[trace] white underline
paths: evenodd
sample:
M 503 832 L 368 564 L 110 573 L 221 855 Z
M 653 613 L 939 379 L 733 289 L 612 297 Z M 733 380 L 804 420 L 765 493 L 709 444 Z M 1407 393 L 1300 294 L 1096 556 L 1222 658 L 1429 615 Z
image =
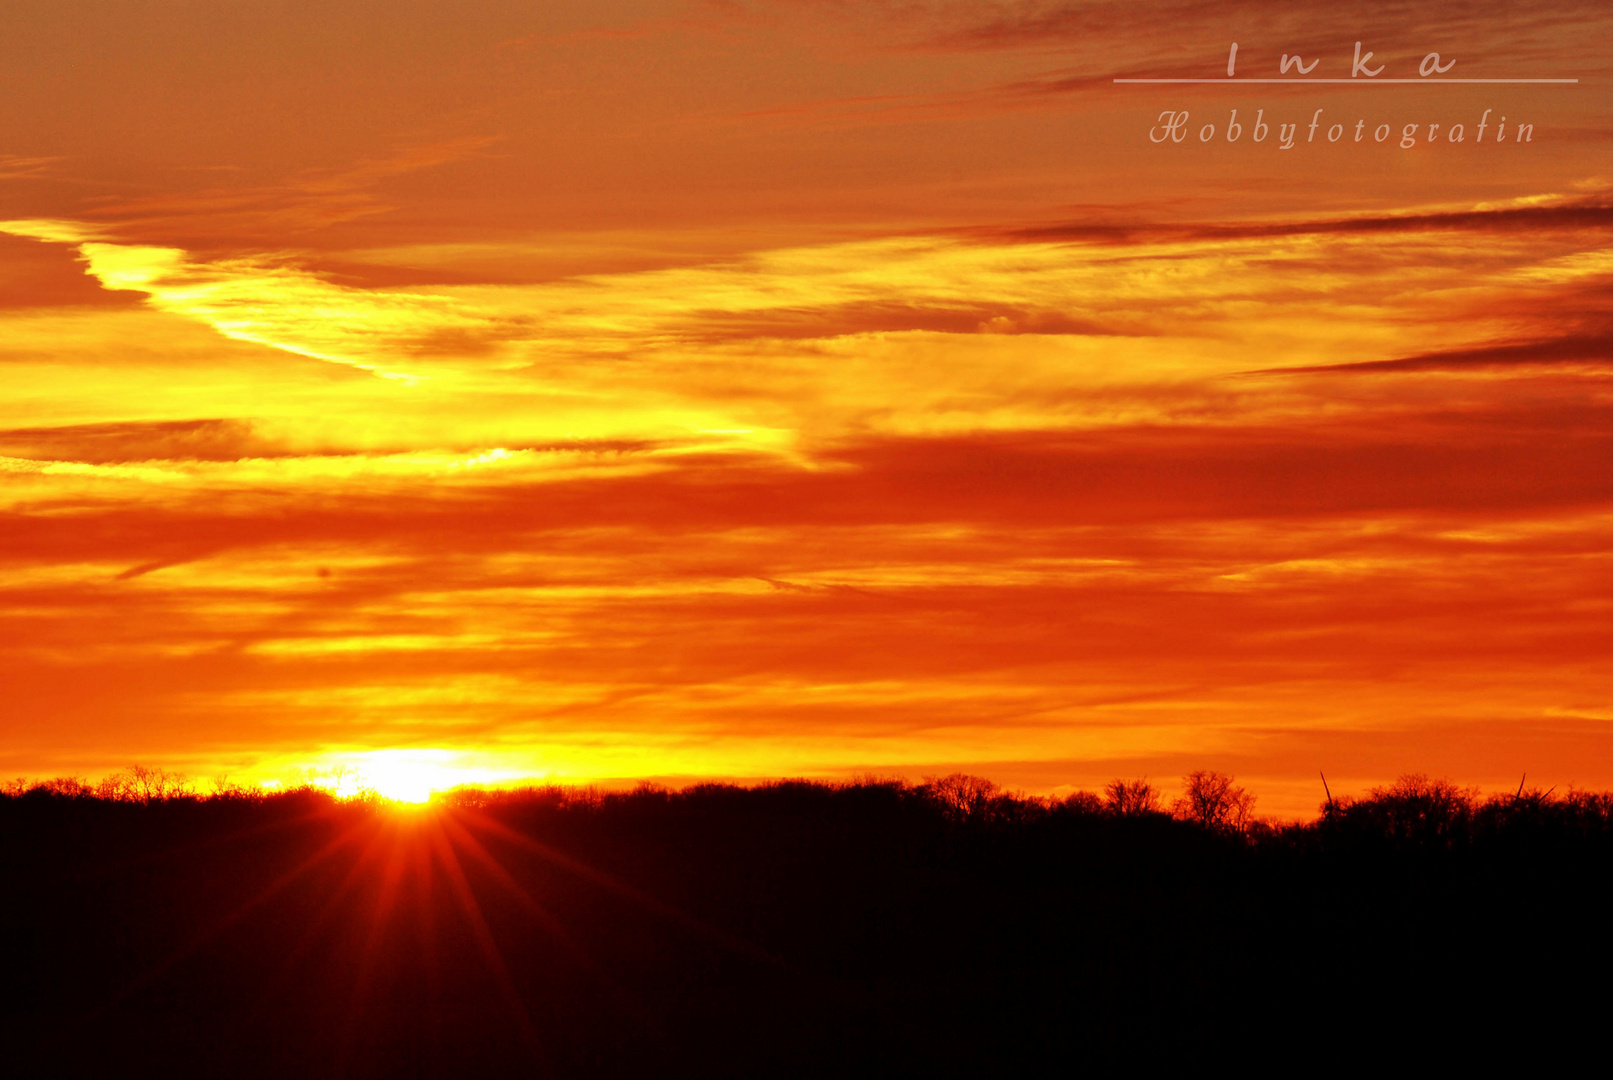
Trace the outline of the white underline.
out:
M 1427 79 L 1391 78 L 1235 78 L 1115 78 L 1113 83 L 1136 84 L 1207 84 L 1230 83 L 1319 83 L 1361 85 L 1374 84 L 1408 84 L 1423 85 L 1440 83 L 1453 84 L 1578 84 L 1578 78 L 1486 78 L 1482 79 L 1448 78 Z

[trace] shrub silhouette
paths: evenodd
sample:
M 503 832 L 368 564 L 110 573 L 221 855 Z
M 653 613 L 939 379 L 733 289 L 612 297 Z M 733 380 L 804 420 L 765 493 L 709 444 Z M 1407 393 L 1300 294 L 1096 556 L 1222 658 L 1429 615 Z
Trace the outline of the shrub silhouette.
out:
M 1420 774 L 1405 774 L 1389 786 L 1374 788 L 1365 798 L 1336 800 L 1323 818 L 1341 829 L 1397 845 L 1449 849 L 1466 844 L 1470 840 L 1481 803 L 1478 790 L 1461 788 L 1449 781 Z M 1525 803 L 1514 797 L 1502 797 L 1491 803 L 1491 815 L 1513 816 L 1530 806 L 1538 807 L 1541 801 L 1536 797 Z

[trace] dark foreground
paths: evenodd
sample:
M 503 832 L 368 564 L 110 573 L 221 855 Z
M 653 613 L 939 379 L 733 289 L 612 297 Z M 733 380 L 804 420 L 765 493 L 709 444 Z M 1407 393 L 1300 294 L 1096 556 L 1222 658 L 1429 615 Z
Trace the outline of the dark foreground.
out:
M 1274 1067 L 1324 1073 L 1341 1064 L 1404 1068 L 1519 1055 L 1536 1068 L 1600 1040 L 1608 1020 L 1609 886 L 1613 881 L 1613 798 L 1529 796 L 1480 803 L 1440 785 L 1408 785 L 1291 828 L 1214 829 L 1146 811 L 1125 815 L 1091 797 L 1055 804 L 893 785 L 710 787 L 603 797 L 554 792 L 466 796 L 423 812 L 332 800 L 315 792 L 139 801 L 41 789 L 0 798 L 0 942 L 4 955 L 3 1070 L 17 1076 L 997 1075 Z

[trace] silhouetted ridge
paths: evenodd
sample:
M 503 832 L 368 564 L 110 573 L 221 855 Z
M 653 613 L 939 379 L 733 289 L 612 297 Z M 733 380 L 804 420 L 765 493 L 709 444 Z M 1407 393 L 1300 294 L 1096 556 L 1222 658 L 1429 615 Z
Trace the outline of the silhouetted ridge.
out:
M 5 1047 L 24 1074 L 122 1074 L 154 1061 L 165 1075 L 988 1075 L 1194 1061 L 1211 1051 L 1282 1064 L 1295 1043 L 1326 1048 L 1327 1063 L 1423 1049 L 1447 1063 L 1469 1050 L 1489 1060 L 1525 1043 L 1537 1065 L 1587 1039 L 1605 1023 L 1605 997 L 1576 978 L 1609 959 L 1606 903 L 1613 870 L 1613 795 L 1530 791 L 1489 797 L 1416 776 L 1358 798 L 1329 799 L 1315 823 L 1276 826 L 1251 815 L 1252 799 L 1227 777 L 1195 772 L 1172 807 L 1144 780 L 1053 801 L 1013 796 L 976 777 L 828 785 L 795 781 L 748 788 L 717 784 L 615 793 L 559 788 L 451 792 L 423 811 L 304 789 L 272 795 L 227 789 L 204 799 L 149 769 L 145 784 L 15 783 L 0 799 Z

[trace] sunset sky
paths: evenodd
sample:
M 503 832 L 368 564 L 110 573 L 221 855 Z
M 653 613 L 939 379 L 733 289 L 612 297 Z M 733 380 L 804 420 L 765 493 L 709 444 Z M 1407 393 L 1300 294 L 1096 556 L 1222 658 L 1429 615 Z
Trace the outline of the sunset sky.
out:
M 1208 767 L 1236 773 L 1275 815 L 1310 815 L 1325 771 L 1336 794 L 1421 771 L 1482 785 L 1613 786 L 1613 38 L 1613 10 L 1601 3 L 1137 3 L 538 0 L 49 0 L 0 12 L 0 775 L 102 775 L 138 762 L 250 783 L 400 761 L 448 780 L 921 776 L 963 769 L 1036 794 Z M 1293 53 L 1319 78 L 1350 80 L 1357 41 L 1381 79 L 1415 79 L 1427 53 L 1457 64 L 1434 79 L 1578 79 L 1577 83 L 1130 84 L 1116 78 L 1226 78 L 1275 78 Z M 1156 142 L 1161 115 L 1186 111 L 1181 141 Z

